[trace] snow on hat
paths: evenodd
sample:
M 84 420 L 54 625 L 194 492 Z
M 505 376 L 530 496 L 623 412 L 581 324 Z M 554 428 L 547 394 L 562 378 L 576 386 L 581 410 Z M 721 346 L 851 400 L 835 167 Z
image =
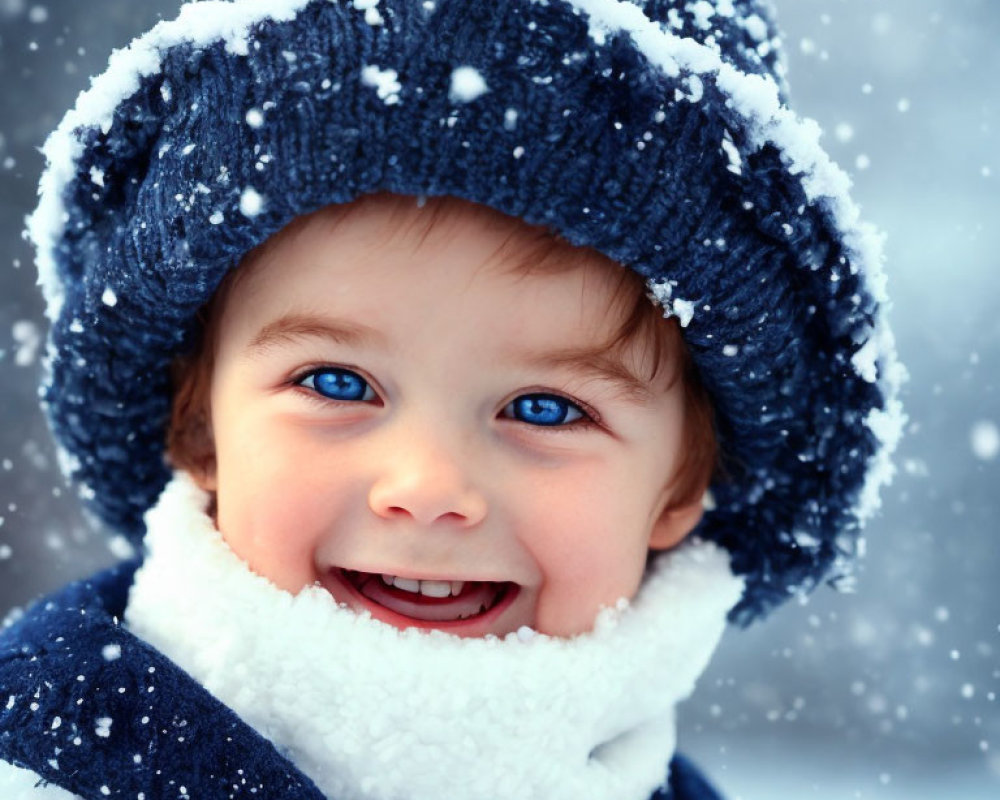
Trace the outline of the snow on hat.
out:
M 794 594 L 845 572 L 864 521 L 876 508 L 903 420 L 896 394 L 904 374 L 879 308 L 885 304 L 880 236 L 859 220 L 846 177 L 819 147 L 819 127 L 786 109 L 778 38 L 767 6 L 758 0 L 546 0 L 202 0 L 119 51 L 47 141 L 39 207 L 29 220 L 51 324 L 43 398 L 67 473 L 102 520 L 138 542 L 143 518 L 170 476 L 163 456 L 170 401 L 169 363 L 197 339 L 196 313 L 243 255 L 299 215 L 379 190 L 411 195 L 454 195 L 551 229 L 575 245 L 592 247 L 643 275 L 666 314 L 678 317 L 697 368 L 714 402 L 723 464 L 698 534 L 725 545 L 747 589 L 730 618 L 744 625 Z

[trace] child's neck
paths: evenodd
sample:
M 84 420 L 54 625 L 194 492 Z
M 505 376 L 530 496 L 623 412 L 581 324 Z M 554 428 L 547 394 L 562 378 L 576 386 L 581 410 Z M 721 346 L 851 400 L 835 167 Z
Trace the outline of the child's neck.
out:
M 726 613 L 740 597 L 743 581 L 730 573 L 726 554 L 711 544 L 694 541 L 658 558 L 635 601 L 627 610 L 602 612 L 594 632 L 569 640 L 527 635 L 481 640 L 397 630 L 334 605 L 322 589 L 307 589 L 294 598 L 249 571 L 226 546 L 205 513 L 205 498 L 184 475 L 177 477 L 147 518 L 149 555 L 132 589 L 126 619 L 131 629 L 167 654 L 283 751 L 331 798 L 439 798 L 444 793 L 469 800 L 534 797 L 645 800 L 664 780 L 675 742 L 674 705 L 689 695 L 724 630 Z

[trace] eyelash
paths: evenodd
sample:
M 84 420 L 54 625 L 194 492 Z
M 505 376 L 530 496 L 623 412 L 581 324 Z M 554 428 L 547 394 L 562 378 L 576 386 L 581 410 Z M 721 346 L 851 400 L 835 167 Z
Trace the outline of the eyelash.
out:
M 538 398 L 547 399 L 552 398 L 563 401 L 580 414 L 579 418 L 563 424 L 544 425 L 536 424 L 510 417 L 504 418 L 546 431 L 560 431 L 601 426 L 601 419 L 595 410 L 586 404 L 557 392 L 547 390 L 541 391 L 527 392 L 516 397 L 504 406 L 504 412 L 516 402 L 525 398 Z M 291 385 L 305 390 L 304 395 L 309 401 L 326 408 L 331 404 L 338 405 L 348 405 L 367 402 L 364 397 L 357 399 L 341 400 L 323 395 L 316 387 L 303 386 L 303 382 L 312 377 L 326 373 L 346 373 L 354 376 L 363 382 L 367 389 L 364 394 L 372 393 L 375 399 L 380 399 L 370 381 L 359 372 L 350 368 L 325 365 L 311 368 L 289 380 Z

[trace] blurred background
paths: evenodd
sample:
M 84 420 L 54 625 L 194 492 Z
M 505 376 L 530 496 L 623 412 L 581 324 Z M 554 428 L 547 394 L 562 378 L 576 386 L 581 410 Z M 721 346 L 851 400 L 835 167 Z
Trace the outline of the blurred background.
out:
M 785 798 L 1000 799 L 1000 701 L 1000 371 L 1000 1 L 975 0 L 774 0 L 786 39 L 793 107 L 822 123 L 827 151 L 852 175 L 865 216 L 886 231 L 893 325 L 911 380 L 903 396 L 911 422 L 897 458 L 899 474 L 866 532 L 867 548 L 851 595 L 821 588 L 807 602 L 792 602 L 756 628 L 729 631 L 693 699 L 680 709 L 680 742 L 732 800 L 781 800 Z M 45 328 L 30 249 L 20 236 L 43 164 L 37 148 L 112 51 L 178 9 L 178 0 L 0 1 L 0 616 L 53 588 L 114 561 L 116 549 L 80 512 L 72 490 L 63 485 L 35 395 Z

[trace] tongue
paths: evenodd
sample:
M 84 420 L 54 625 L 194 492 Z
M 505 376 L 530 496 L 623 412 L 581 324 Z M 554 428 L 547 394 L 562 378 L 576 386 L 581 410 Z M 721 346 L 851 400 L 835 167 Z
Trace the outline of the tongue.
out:
M 397 613 L 416 619 L 435 622 L 450 621 L 472 617 L 493 606 L 500 592 L 500 584 L 481 582 L 468 582 L 458 596 L 443 598 L 433 598 L 388 586 L 377 575 L 363 574 L 355 584 L 359 591 L 368 599 Z

